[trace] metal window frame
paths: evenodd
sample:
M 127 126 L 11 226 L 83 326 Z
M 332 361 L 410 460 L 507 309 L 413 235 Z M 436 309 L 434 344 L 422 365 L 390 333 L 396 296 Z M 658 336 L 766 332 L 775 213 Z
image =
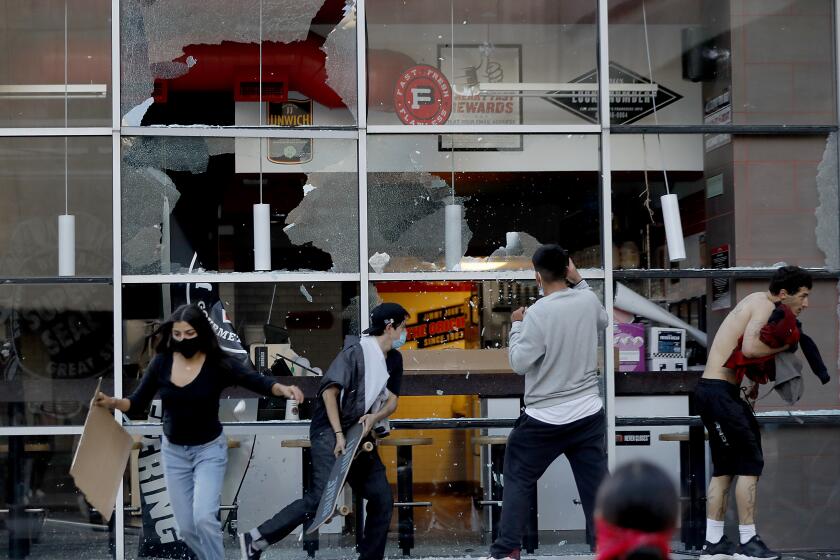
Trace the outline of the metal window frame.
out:
M 368 125 L 367 134 L 377 134 L 388 135 L 392 134 L 409 135 L 456 134 L 560 134 L 585 135 L 598 135 L 601 131 L 601 127 L 596 124 L 587 125 L 553 124 L 538 125 L 534 124 L 506 125 L 445 125 Z
M 265 271 L 267 272 L 239 272 L 164 274 L 134 275 L 121 275 L 121 283 L 126 285 L 137 284 L 165 284 L 188 283 L 285 283 L 318 282 L 359 282 L 361 277 L 360 273 L 292 272 Z
M 615 377 L 611 373 L 615 370 L 614 354 L 612 350 L 614 310 L 613 305 L 613 272 L 612 237 L 611 138 L 610 108 L 611 98 L 608 87 L 609 79 L 605 80 L 604 76 L 609 76 L 609 11 L 608 0 L 598 0 L 598 31 L 597 36 L 599 99 L 599 117 L 601 128 L 600 156 L 602 193 L 601 198 L 601 217 L 602 235 L 601 246 L 609 249 L 601 251 L 604 271 L 604 305 L 609 319 L 604 336 L 604 375 L 606 388 L 605 403 L 607 427 L 607 449 L 608 469 L 614 470 L 616 463 L 615 423 L 616 417 Z
M 311 127 L 286 128 L 265 126 L 261 127 L 225 127 L 211 126 L 205 127 L 183 126 L 153 126 L 149 127 L 123 127 L 119 128 L 121 136 L 155 136 L 178 137 L 223 138 L 291 138 L 320 139 L 347 139 L 354 140 L 359 137 L 359 130 L 355 128 L 337 127 L 333 128 Z
M 111 136 L 113 132 L 111 128 L 107 127 L 83 127 L 71 128 L 45 127 L 43 128 L 0 128 L 0 138 L 5 137 L 19 138 L 30 137 L 66 137 L 97 136 L 106 137 Z
M 370 273 L 369 277 L 371 281 L 385 282 L 390 281 L 484 281 L 507 280 L 535 281 L 533 270 L 524 270 L 508 270 L 467 272 L 461 271 L 415 272 Z M 603 269 L 580 269 L 581 276 L 586 279 L 604 280 L 605 276 Z

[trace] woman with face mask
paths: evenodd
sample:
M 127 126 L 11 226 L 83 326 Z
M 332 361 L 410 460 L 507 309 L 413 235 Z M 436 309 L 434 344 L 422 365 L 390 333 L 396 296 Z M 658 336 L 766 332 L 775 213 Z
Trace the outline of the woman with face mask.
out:
M 222 391 L 229 386 L 241 386 L 263 395 L 303 400 L 303 394 L 298 387 L 283 385 L 257 373 L 242 363 L 225 357 L 203 311 L 194 305 L 182 305 L 171 316 L 157 331 L 160 336 L 155 355 L 137 388 L 128 398 L 115 398 L 99 392 L 95 400 L 96 405 L 125 412 L 144 410 L 158 393 L 163 404 L 163 426 L 162 453 L 165 479 L 180 537 L 201 560 L 222 560 L 224 556 L 221 527 L 218 515 L 223 481 L 227 460 L 227 444 L 219 418 L 219 402 Z

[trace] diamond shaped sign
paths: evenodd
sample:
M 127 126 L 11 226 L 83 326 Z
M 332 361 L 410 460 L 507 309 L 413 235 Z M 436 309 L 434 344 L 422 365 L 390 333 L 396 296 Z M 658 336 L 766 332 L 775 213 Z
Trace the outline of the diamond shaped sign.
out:
M 653 113 L 654 101 L 649 94 L 638 92 L 629 92 L 625 94 L 618 92 L 610 92 L 610 119 L 612 125 L 631 124 Z M 592 123 L 598 123 L 598 92 L 587 91 L 573 92 L 550 92 L 554 94 L 570 93 L 569 97 L 542 97 L 545 101 L 569 111 Z M 650 84 L 651 80 L 611 61 L 609 69 L 610 84 Z M 658 84 L 655 102 L 657 111 L 679 100 L 683 96 Z M 597 69 L 572 79 L 570 83 L 597 83 Z

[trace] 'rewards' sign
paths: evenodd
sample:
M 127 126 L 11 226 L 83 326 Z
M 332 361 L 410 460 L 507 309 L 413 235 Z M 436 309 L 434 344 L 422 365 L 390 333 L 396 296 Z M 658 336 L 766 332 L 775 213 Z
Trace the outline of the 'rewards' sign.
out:
M 406 70 L 400 75 L 394 90 L 394 104 L 397 116 L 405 125 L 438 125 L 446 123 L 452 113 L 452 91 L 448 80 L 439 69 L 426 65 L 417 65 Z
M 610 101 L 610 120 L 612 125 L 632 124 L 653 113 L 655 100 L 656 111 L 659 111 L 683 98 L 682 96 L 658 83 L 657 89 L 655 97 L 645 92 L 629 92 L 624 94 L 619 90 L 611 92 Z M 599 91 L 572 91 L 568 97 L 545 96 L 544 100 L 569 111 L 592 123 L 598 123 L 598 112 Z M 652 84 L 649 79 L 614 62 L 610 62 L 609 79 L 611 85 L 622 84 Z M 592 84 L 597 82 L 597 70 L 592 70 L 571 80 L 571 83 Z M 549 92 L 559 94 L 564 92 Z
M 449 343 L 464 340 L 468 319 L 468 304 L 457 305 L 425 311 L 418 313 L 417 323 L 406 326 L 408 341 L 415 341 L 420 349 L 443 345 Z
M 515 44 L 438 44 L 438 67 L 452 75 L 453 95 L 452 116 L 447 124 L 471 126 L 476 125 L 517 125 L 523 123 L 523 98 L 510 92 L 482 92 L 482 84 L 493 84 L 522 81 L 522 46 Z M 523 147 L 522 135 L 500 134 L 449 134 L 439 136 L 439 150 L 480 151 L 521 151 Z

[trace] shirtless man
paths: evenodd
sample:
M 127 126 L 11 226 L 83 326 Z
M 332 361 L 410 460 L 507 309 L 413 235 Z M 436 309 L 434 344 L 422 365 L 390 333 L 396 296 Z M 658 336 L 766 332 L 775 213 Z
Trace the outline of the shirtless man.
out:
M 713 341 L 704 373 L 694 393 L 695 405 L 708 432 L 713 465 L 713 473 L 707 495 L 707 519 L 706 540 L 701 552 L 700 560 L 775 560 L 780 556 L 770 550 L 756 534 L 755 520 L 756 486 L 764 465 L 759 427 L 749 403 L 741 398 L 734 371 L 723 366 L 737 345 L 739 339 L 743 334 L 742 353 L 748 358 L 771 356 L 789 347 L 771 348 L 759 340 L 759 335 L 778 302 L 785 303 L 797 317 L 807 307 L 812 281 L 811 276 L 800 267 L 786 266 L 777 270 L 771 280 L 768 291 L 752 293 L 739 302 L 724 320 Z M 735 494 L 739 519 L 740 546 L 736 547 L 723 533 L 725 516 L 732 479 L 737 476 Z

